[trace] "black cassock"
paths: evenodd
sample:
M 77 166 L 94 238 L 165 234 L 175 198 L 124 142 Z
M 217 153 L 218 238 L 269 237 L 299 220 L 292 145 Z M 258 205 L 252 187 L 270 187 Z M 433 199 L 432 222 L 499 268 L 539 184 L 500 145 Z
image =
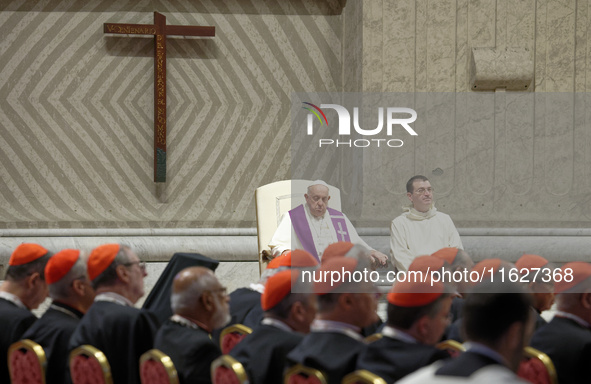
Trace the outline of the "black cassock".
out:
M 413 372 L 438 360 L 451 357 L 446 351 L 440 350 L 432 346 L 416 343 L 410 343 L 386 336 L 368 345 L 358 358 L 357 369 L 365 369 L 381 377 L 388 383 L 392 383 Z
M 249 376 L 251 384 L 279 383 L 283 383 L 283 374 L 286 363 L 286 356 L 294 347 L 300 343 L 304 335 L 296 332 L 292 332 L 278 328 L 274 326 L 265 324 L 261 324 L 253 330 L 253 333 L 249 335 L 234 347 L 230 354 L 243 364 Z
M 70 340 L 69 345 L 70 351 L 84 344 L 89 344 L 101 350 L 105 355 L 110 365 L 114 384 L 140 384 L 139 369 L 139 360 L 141 355 L 153 347 L 154 336 L 158 327 L 158 321 L 152 313 L 129 306 L 107 301 L 95 301 L 79 323 Z
M 542 327 L 535 332 L 529 345 L 547 354 L 553 362 L 557 372 L 559 384 L 580 383 L 591 383 L 591 330 L 582 326 L 573 320 L 566 318 L 555 316 L 548 324 Z
M 29 310 L 17 307 L 15 304 L 0 297 L 0 383 L 10 383 L 8 365 L 7 361 L 8 349 L 11 344 L 21 339 L 25 331 L 38 319 Z
M 223 327 L 215 330 L 212 332 L 212 336 L 215 342 L 219 345 L 219 338 L 222 330 L 229 325 L 238 324 L 242 324 L 252 328 L 256 327 L 260 322 L 263 316 L 263 311 L 261 305 L 261 293 L 249 288 L 238 288 L 229 295 L 230 299 L 229 308 L 231 318 L 230 322 Z
M 256 316 L 250 316 L 254 319 L 259 317 L 258 314 L 262 315 L 263 312 L 261 306 L 261 293 L 248 288 L 240 288 L 230 293 L 230 314 L 232 318 L 230 324 L 245 324 L 245 321 L 251 312 L 257 312 Z M 250 327 L 254 324 L 249 321 Z M 257 323 L 253 325 L 258 325 L 258 321 Z
M 167 319 L 158 331 L 155 338 L 154 347 L 160 350 L 171 358 L 179 375 L 180 383 L 191 384 L 204 383 L 211 384 L 210 371 L 211 362 L 221 355 L 221 351 L 213 341 L 205 330 L 200 329 L 194 329 L 172 321 Z
M 81 312 L 64 304 L 54 302 L 41 318 L 32 325 L 23 336 L 23 338 L 30 339 L 41 345 L 43 347 L 47 360 L 46 384 L 61 384 L 70 382 L 70 377 L 68 373 L 68 362 L 69 352 L 68 345 L 71 336 L 83 315 Z
M 359 355 L 365 347 L 363 341 L 351 337 L 341 332 L 321 331 L 313 331 L 304 337 L 301 343 L 292 350 L 287 356 L 288 366 L 299 364 L 323 371 L 327 376 L 328 384 L 340 384 L 342 379 L 345 375 L 354 371 L 356 367 L 356 362 Z

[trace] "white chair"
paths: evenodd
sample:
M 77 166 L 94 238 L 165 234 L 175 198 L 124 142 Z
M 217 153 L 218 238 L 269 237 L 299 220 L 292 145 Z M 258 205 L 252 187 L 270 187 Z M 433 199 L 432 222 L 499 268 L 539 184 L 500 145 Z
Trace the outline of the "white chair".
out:
M 267 260 L 263 260 L 263 250 L 270 251 L 268 245 L 276 230 L 283 214 L 305 202 L 304 194 L 307 192 L 307 187 L 312 184 L 313 180 L 284 180 L 265 185 L 256 189 L 255 193 L 255 197 L 257 224 L 257 233 L 260 273 L 265 269 Z M 341 206 L 340 189 L 329 185 L 329 193 L 331 197 L 328 205 L 332 208 L 341 211 Z

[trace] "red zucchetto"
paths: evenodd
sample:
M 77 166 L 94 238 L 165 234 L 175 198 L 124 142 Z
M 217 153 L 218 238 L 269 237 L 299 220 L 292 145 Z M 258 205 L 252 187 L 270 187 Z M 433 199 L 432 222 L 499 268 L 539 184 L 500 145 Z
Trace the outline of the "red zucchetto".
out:
M 48 253 L 48 250 L 41 246 L 37 244 L 29 243 L 23 243 L 18 246 L 13 252 L 9 260 L 9 266 L 17 266 L 29 263 L 38 259 Z
M 431 256 L 439 258 L 445 261 L 449 264 L 452 265 L 458 253 L 458 248 L 452 247 L 446 247 L 448 248 L 443 248 L 433 253 Z
M 336 257 L 343 257 L 353 248 L 354 244 L 350 242 L 341 241 L 334 243 L 330 244 L 323 252 L 321 260 L 321 264 L 325 264 L 328 261 Z
M 45 268 L 45 277 L 47 284 L 52 284 L 62 279 L 71 269 L 78 259 L 80 255 L 80 251 L 73 249 L 65 249 L 53 255 L 48 262 Z
M 562 270 L 561 279 L 556 279 L 554 285 L 556 294 L 560 294 L 573 288 L 584 281 L 591 276 L 591 264 L 584 262 L 569 262 L 562 266 L 561 269 Z M 567 269 L 571 269 L 573 271 L 567 271 Z M 572 275 L 572 279 L 570 278 Z M 565 281 L 570 280 L 572 281 Z
M 111 265 L 120 250 L 120 244 L 104 244 L 93 249 L 88 259 L 87 265 L 89 278 L 93 280 L 96 278 Z
M 432 303 L 440 297 L 445 291 L 445 287 L 443 283 L 439 282 L 432 282 L 428 278 L 425 282 L 412 280 L 400 281 L 395 284 L 387 297 L 388 303 L 401 307 L 415 307 L 424 306 Z
M 524 268 L 530 270 L 534 268 L 541 268 L 548 264 L 548 260 L 538 255 L 529 254 L 525 254 L 519 258 L 515 263 L 515 265 L 520 272 Z
M 261 306 L 264 311 L 270 310 L 282 301 L 287 295 L 291 293 L 292 285 L 296 283 L 300 271 L 296 270 L 286 270 L 277 273 L 269 278 L 266 283 L 264 291 L 261 296 Z

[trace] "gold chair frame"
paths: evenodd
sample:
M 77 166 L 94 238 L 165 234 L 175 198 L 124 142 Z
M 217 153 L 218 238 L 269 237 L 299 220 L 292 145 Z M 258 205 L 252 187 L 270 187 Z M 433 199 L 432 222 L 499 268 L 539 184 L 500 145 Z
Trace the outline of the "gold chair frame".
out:
M 140 373 L 141 371 L 141 367 L 143 363 L 149 360 L 153 360 L 163 365 L 168 375 L 170 384 L 179 384 L 178 373 L 175 367 L 173 362 L 170 357 L 161 351 L 157 349 L 152 349 L 141 355 L 140 360 Z
M 211 364 L 210 370 L 212 382 L 213 384 L 215 377 L 215 372 L 218 367 L 223 366 L 232 370 L 235 374 L 239 380 L 241 384 L 245 384 L 249 381 L 245 370 L 242 364 L 238 361 L 232 357 L 228 355 L 222 355 L 214 360 Z
M 450 339 L 441 342 L 436 345 L 436 348 L 443 350 L 452 349 L 450 350 L 455 350 L 461 352 L 465 352 L 466 348 L 460 343 L 454 340 Z
M 74 358 L 79 355 L 83 355 L 98 362 L 101 368 L 103 374 L 103 378 L 106 384 L 113 384 L 113 382 L 110 365 L 106 357 L 103 352 L 96 348 L 90 345 L 82 345 L 71 351 L 69 357 L 70 369 L 71 371 L 71 363 Z
M 290 368 L 285 372 L 284 379 L 284 384 L 289 384 L 289 379 L 292 375 L 303 374 L 309 377 L 312 376 L 319 380 L 321 384 L 327 384 L 327 380 L 325 375 L 322 371 L 309 367 L 300 364 L 296 364 Z
M 222 330 L 220 336 L 219 341 L 220 347 L 222 344 L 223 338 L 230 333 L 236 332 L 243 335 L 247 335 L 252 333 L 253 331 L 251 328 L 242 324 L 235 324 L 228 326 Z
M 534 348 L 528 346 L 524 348 L 524 357 L 534 358 L 539 360 L 543 363 L 547 370 L 552 384 L 558 384 L 557 372 L 553 363 L 549 356 L 541 351 Z
M 345 376 L 342 381 L 342 384 L 354 384 L 358 383 L 365 384 L 387 384 L 385 380 L 379 376 L 369 371 L 361 369 L 363 370 L 357 370 Z
M 13 353 L 18 350 L 23 349 L 27 350 L 35 355 L 40 365 L 42 373 L 42 383 L 45 384 L 47 379 L 45 378 L 47 367 L 47 360 L 44 349 L 37 343 L 29 339 L 22 339 L 10 345 L 8 352 L 8 363 L 10 360 L 10 358 Z M 12 368 L 9 363 L 8 365 L 10 378 L 12 379 L 13 375 Z

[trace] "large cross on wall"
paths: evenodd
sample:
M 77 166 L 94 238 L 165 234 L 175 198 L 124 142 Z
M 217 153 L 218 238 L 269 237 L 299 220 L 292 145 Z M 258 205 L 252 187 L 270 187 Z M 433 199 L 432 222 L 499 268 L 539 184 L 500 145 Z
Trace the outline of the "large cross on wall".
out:
M 184 36 L 191 36 L 210 37 L 215 36 L 215 27 L 211 26 L 192 26 L 166 25 L 166 17 L 158 12 L 154 12 L 154 24 L 134 24 L 104 23 L 104 33 L 135 35 L 154 35 L 154 182 L 166 182 L 166 133 L 167 129 L 166 120 L 166 37 L 171 35 Z

